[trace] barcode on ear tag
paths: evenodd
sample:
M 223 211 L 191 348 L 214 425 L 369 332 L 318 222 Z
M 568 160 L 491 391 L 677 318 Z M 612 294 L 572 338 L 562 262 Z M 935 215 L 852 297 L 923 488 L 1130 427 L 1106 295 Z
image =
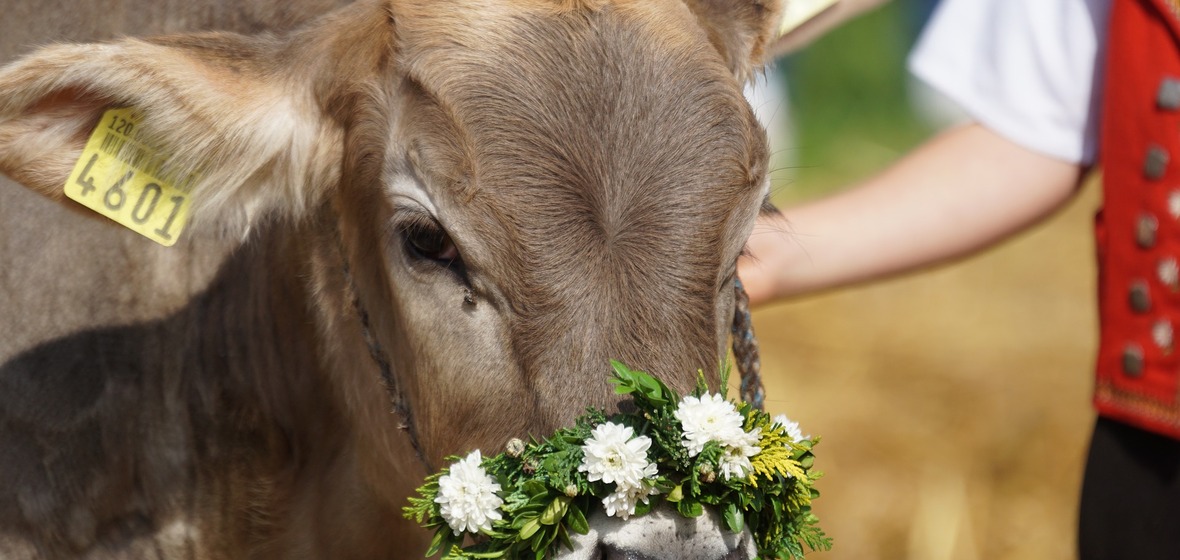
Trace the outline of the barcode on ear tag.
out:
M 839 2 L 839 0 L 787 0 L 779 30 L 779 37 L 786 35 Z
M 173 246 L 187 221 L 190 204 L 187 187 L 191 179 L 180 181 L 160 176 L 166 157 L 137 139 L 139 114 L 128 108 L 107 110 L 88 141 L 65 186 L 67 197 L 164 246 Z

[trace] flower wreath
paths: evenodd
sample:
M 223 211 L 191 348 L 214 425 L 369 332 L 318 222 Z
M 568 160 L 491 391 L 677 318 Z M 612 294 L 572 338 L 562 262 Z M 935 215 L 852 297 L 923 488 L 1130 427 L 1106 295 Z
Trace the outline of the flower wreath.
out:
M 797 559 L 804 555 L 803 547 L 827 550 L 831 545 L 811 511 L 811 501 L 820 495 L 813 484 L 823 474 L 812 470 L 816 439 L 802 434 L 797 424 L 780 415 L 774 418 L 746 403 L 731 403 L 721 394 L 710 393 L 701 373 L 695 391 L 683 399 L 657 378 L 614 361 L 610 381 L 618 394 L 631 394 L 637 412 L 607 416 L 602 410 L 590 409 L 572 427 L 561 429 L 542 441 L 509 440 L 504 453 L 486 459 L 478 449 L 465 457 L 449 457 L 452 466 L 428 477 L 403 514 L 436 533 L 426 556 L 442 553 L 446 559 L 504 558 L 541 560 L 560 545 L 573 549 L 570 532 L 585 534 L 590 530 L 585 515 L 597 506 L 608 515 L 625 519 L 647 513 L 659 500 L 671 504 L 683 517 L 699 517 L 707 507 L 718 509 L 728 529 L 737 532 L 748 526 L 762 558 Z M 722 370 L 722 388 L 727 386 L 728 368 Z M 463 548 L 465 536 L 476 543 Z

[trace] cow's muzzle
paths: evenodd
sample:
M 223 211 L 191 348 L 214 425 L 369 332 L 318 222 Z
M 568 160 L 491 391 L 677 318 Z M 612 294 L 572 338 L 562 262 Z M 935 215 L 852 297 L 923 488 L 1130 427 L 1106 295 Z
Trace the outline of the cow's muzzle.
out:
M 557 556 L 561 560 L 751 560 L 757 557 L 752 535 L 748 530 L 736 533 L 726 529 L 719 516 L 711 512 L 696 518 L 685 518 L 667 508 L 660 508 L 646 515 L 625 521 L 597 512 L 589 518 L 591 529 L 587 535 L 579 535 L 574 540 L 575 550 Z
M 631 551 L 623 551 L 615 550 L 610 547 L 605 547 L 601 552 L 598 558 L 602 560 L 652 560 L 651 558 L 640 553 Z M 745 550 L 734 550 L 724 556 L 716 560 L 752 560 Z

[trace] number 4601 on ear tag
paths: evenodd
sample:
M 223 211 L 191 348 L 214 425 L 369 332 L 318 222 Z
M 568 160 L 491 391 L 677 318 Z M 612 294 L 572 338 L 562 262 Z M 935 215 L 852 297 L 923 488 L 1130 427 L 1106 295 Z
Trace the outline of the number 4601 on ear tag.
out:
M 65 194 L 71 199 L 162 245 L 171 246 L 175 243 L 187 219 L 190 203 L 188 193 L 161 176 L 160 169 L 168 159 L 138 140 L 137 131 L 138 115 L 128 108 L 108 110 L 91 135 L 65 186 Z

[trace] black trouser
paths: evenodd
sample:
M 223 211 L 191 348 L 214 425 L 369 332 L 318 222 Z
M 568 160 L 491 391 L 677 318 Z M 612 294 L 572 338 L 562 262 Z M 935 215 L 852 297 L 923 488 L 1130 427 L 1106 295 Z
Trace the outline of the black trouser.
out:
M 1079 549 L 1081 560 L 1180 560 L 1180 441 L 1146 432 L 1115 421 L 1099 418 L 1094 431 L 1084 478 L 1079 525 Z

